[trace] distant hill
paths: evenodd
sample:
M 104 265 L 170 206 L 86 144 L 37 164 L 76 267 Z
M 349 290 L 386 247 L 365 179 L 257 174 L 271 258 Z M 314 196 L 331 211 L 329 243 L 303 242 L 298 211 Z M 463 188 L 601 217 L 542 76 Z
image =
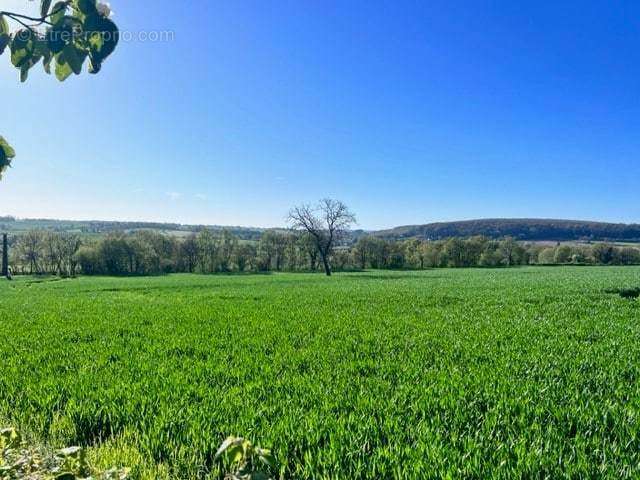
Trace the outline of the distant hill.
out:
M 365 235 L 373 235 L 388 239 L 399 239 L 418 238 L 436 240 L 454 237 L 467 237 L 482 235 L 491 238 L 501 238 L 510 236 L 522 241 L 589 241 L 640 242 L 640 224 L 620 224 L 584 221 L 541 219 L 483 219 L 475 220 L 433 223 L 422 225 L 403 226 L 374 232 L 359 230 L 352 231 L 350 237 L 351 243 Z M 242 240 L 258 240 L 267 229 L 235 226 L 227 227 L 215 225 L 187 225 L 171 223 L 141 222 L 55 220 L 47 219 L 20 219 L 0 216 L 0 232 L 18 234 L 31 230 L 42 230 L 79 233 L 84 236 L 99 236 L 118 231 L 152 230 L 175 236 L 183 236 L 208 228 L 214 230 L 227 229 Z
M 640 224 L 621 224 L 585 221 L 544 219 L 483 219 L 475 220 L 434 223 L 429 224 L 397 227 L 392 229 L 375 232 L 376 236 L 391 239 L 419 238 L 436 240 L 452 237 L 469 237 L 477 235 L 482 235 L 491 238 L 502 238 L 508 236 L 524 241 L 597 241 L 640 242 Z
M 31 230 L 40 230 L 76 233 L 86 236 L 98 236 L 120 231 L 129 232 L 140 230 L 152 230 L 175 236 L 185 236 L 193 232 L 198 232 L 205 228 L 216 230 L 227 229 L 242 240 L 258 240 L 265 229 L 230 226 L 226 227 L 214 225 L 187 225 L 171 223 L 142 222 L 106 221 L 85 221 L 41 219 L 18 219 L 8 216 L 4 217 L 0 216 L 0 232 L 19 234 Z

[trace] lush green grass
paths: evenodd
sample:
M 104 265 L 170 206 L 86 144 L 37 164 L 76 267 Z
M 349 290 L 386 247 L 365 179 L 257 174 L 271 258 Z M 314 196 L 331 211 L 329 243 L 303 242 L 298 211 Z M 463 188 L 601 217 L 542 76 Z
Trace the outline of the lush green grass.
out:
M 640 301 L 623 299 L 604 290 L 640 286 L 640 268 L 524 268 L 505 270 L 439 270 L 421 273 L 377 272 L 338 275 L 329 279 L 319 275 L 225 276 L 178 276 L 129 279 L 91 278 L 39 283 L 29 279 L 0 283 L 0 417 L 50 443 L 96 445 L 92 452 L 106 465 L 128 464 L 140 478 L 199 478 L 220 476 L 212 457 L 225 436 L 238 433 L 275 450 L 285 478 L 615 478 L 640 476 Z

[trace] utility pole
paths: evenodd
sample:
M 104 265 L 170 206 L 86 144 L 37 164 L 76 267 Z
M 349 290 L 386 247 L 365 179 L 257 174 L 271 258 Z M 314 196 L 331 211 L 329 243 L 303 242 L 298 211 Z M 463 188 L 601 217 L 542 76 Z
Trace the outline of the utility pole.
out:
M 1 275 L 8 278 L 9 276 L 8 253 L 8 237 L 6 233 L 3 234 L 2 265 L 2 270 Z

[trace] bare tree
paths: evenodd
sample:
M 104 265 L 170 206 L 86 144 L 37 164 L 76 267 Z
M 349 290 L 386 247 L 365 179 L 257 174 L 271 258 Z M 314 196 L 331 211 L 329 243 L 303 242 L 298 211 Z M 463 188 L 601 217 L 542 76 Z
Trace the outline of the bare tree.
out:
M 58 256 L 61 260 L 60 272 L 71 277 L 75 276 L 78 262 L 76 256 L 78 251 L 82 245 L 82 241 L 78 235 L 69 233 L 65 233 L 59 236 L 61 237 L 58 243 L 59 252 L 58 250 Z M 66 272 L 62 271 L 66 268 Z
M 290 211 L 288 219 L 293 228 L 305 230 L 313 239 L 322 260 L 327 277 L 331 275 L 331 257 L 336 244 L 356 221 L 356 217 L 342 201 L 330 199 L 322 199 L 316 207 L 305 205 L 295 207 Z
M 42 249 L 44 232 L 38 231 L 29 231 L 18 240 L 18 249 L 24 262 L 29 264 L 30 274 L 41 274 L 40 261 L 42 257 Z
M 47 264 L 45 268 L 51 275 L 62 274 L 62 266 L 63 258 L 61 254 L 61 238 L 59 234 L 55 232 L 47 232 L 42 234 L 42 246 L 44 263 Z

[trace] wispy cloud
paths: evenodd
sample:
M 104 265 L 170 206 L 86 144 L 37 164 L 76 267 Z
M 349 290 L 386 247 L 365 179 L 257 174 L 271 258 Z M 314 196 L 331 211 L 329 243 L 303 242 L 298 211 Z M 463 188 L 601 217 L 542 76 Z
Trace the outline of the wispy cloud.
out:
M 182 194 L 180 192 L 170 191 L 172 192 L 167 192 L 166 194 L 172 201 L 176 201 L 182 198 Z
M 198 193 L 194 195 L 196 199 L 202 200 L 206 200 L 207 199 L 207 195 L 200 193 Z

